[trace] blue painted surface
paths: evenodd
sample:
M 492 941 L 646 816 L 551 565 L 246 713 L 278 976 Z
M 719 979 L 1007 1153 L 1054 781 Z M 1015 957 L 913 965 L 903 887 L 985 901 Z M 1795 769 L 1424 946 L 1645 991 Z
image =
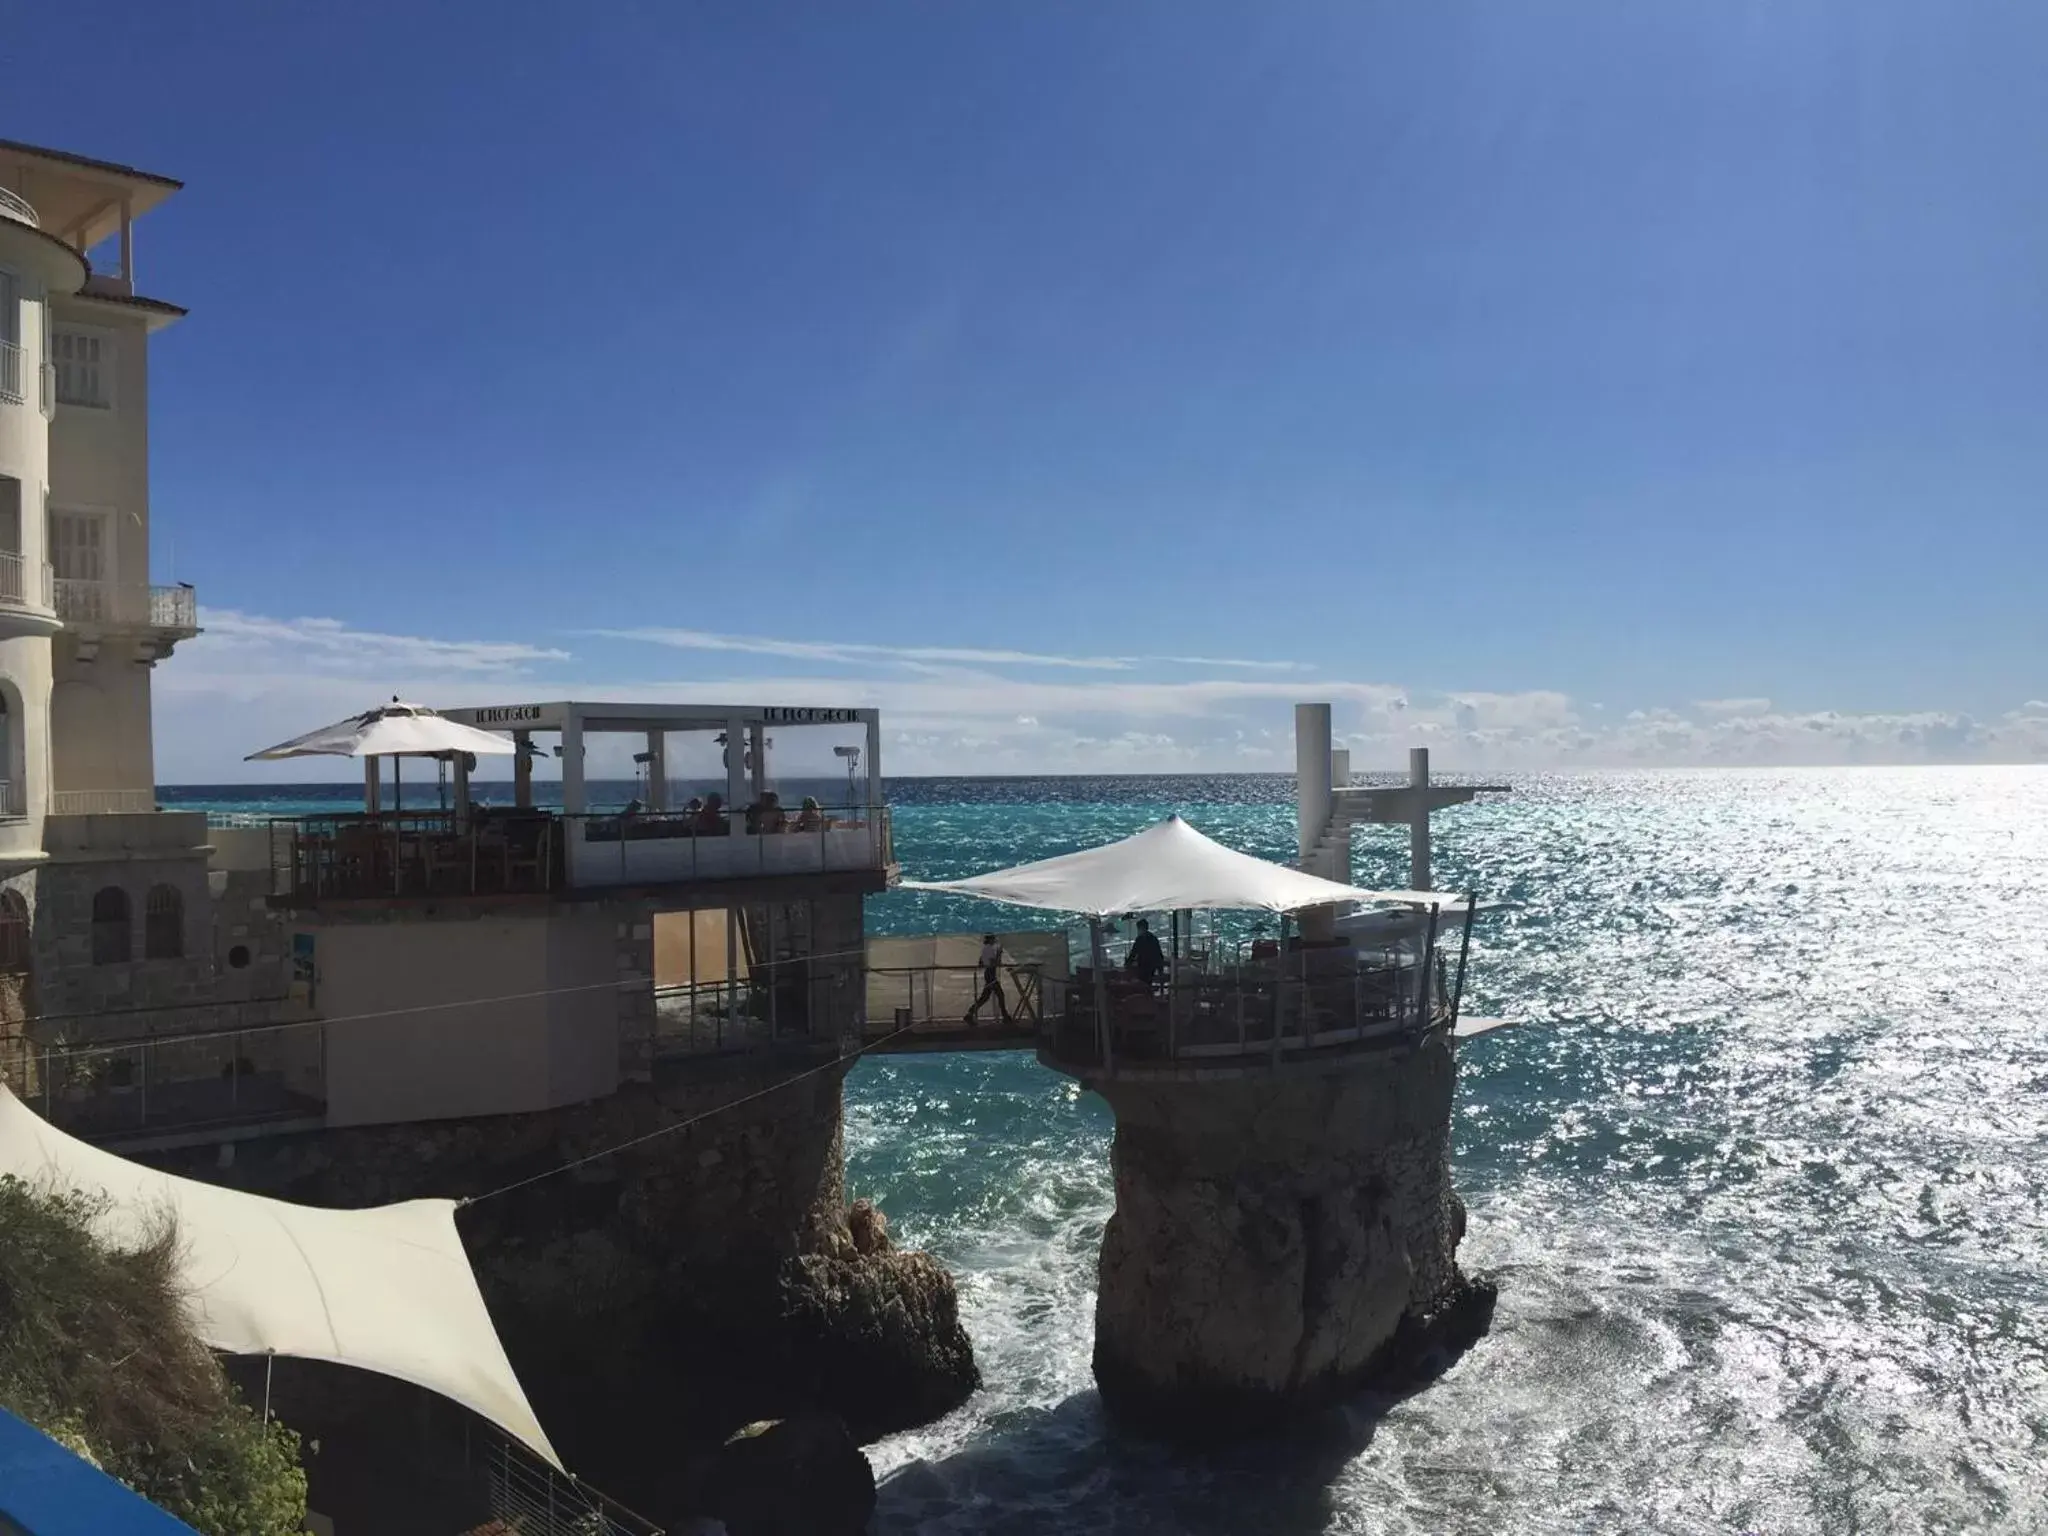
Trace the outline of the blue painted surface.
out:
M 0 1408 L 0 1533 L 20 1532 L 22 1536 L 195 1536 L 191 1527 L 169 1515 L 22 1420 Z

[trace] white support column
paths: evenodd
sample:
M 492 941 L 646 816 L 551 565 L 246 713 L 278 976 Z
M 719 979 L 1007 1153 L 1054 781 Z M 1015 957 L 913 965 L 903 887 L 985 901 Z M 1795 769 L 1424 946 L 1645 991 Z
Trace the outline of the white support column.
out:
M 726 805 L 729 813 L 738 813 L 746 803 L 747 778 L 745 764 L 745 748 L 747 740 L 747 724 L 741 717 L 728 718 L 726 729 Z
M 1429 787 L 1430 779 L 1429 749 L 1425 747 L 1410 748 L 1409 760 L 1411 859 L 1410 889 L 1432 890 Z
M 381 808 L 381 780 L 380 759 L 374 755 L 364 758 L 365 790 L 365 811 L 371 814 L 377 814 Z
M 755 722 L 749 728 L 749 755 L 752 761 L 749 776 L 751 792 L 750 804 L 759 804 L 766 789 L 767 771 L 767 739 L 763 723 Z
M 581 815 L 586 809 L 584 770 L 584 749 L 582 721 L 579 713 L 572 707 L 566 717 L 561 731 L 562 793 L 564 812 L 571 816 Z M 570 842 L 576 841 L 576 833 L 571 831 Z
M 532 793 L 532 757 L 531 753 L 532 737 L 530 731 L 515 731 L 513 735 L 516 751 L 514 765 L 514 782 L 515 806 L 522 809 L 531 808 L 533 802 Z
M 867 782 L 867 806 L 865 810 L 871 813 L 881 806 L 882 801 L 880 724 L 877 717 L 866 722 L 865 745 L 865 755 Z M 876 818 L 870 813 L 862 819 L 872 821 Z
M 668 810 L 669 793 L 665 759 L 666 732 L 657 730 L 647 732 L 646 742 L 649 804 L 654 811 Z
M 1324 703 L 1302 703 L 1295 706 L 1298 813 L 1298 854 L 1302 868 L 1326 875 L 1316 855 L 1329 823 L 1332 809 L 1331 705 Z M 1303 943 L 1326 941 L 1334 937 L 1334 907 L 1306 908 L 1299 916 Z

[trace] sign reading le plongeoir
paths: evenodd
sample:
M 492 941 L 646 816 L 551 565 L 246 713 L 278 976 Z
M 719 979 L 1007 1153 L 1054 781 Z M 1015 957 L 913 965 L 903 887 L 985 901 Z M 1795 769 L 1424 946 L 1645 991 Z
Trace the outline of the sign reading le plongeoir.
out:
M 856 722 L 858 711 L 847 708 L 763 707 L 762 714 L 764 723 L 773 724 L 828 723 L 839 724 Z
M 486 725 L 537 721 L 541 718 L 542 707 L 537 705 L 480 708 L 474 711 L 475 723 L 480 726 Z

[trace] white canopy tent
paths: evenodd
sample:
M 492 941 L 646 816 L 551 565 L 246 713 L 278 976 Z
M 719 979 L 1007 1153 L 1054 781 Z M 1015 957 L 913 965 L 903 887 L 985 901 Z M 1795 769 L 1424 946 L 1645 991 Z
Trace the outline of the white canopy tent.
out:
M 511 738 L 442 717 L 431 709 L 393 699 L 390 703 L 248 755 L 245 761 L 268 761 L 320 755 L 368 759 L 366 778 L 366 810 L 375 810 L 375 759 L 392 757 L 395 798 L 402 793 L 398 763 L 404 756 L 511 755 L 518 750 Z
M 236 1354 L 275 1354 L 340 1363 L 411 1382 L 472 1409 L 559 1469 L 561 1465 L 532 1411 L 495 1332 L 454 1223 L 454 1202 L 422 1199 L 352 1211 L 297 1205 L 169 1175 L 131 1162 L 56 1131 L 0 1084 L 0 1170 L 34 1186 L 75 1191 L 105 1204 L 98 1235 L 118 1245 L 146 1242 L 166 1216 L 177 1223 L 184 1283 L 195 1333 L 209 1347 Z
M 1098 847 L 964 879 L 934 882 L 903 880 L 903 888 L 971 895 L 1021 906 L 1081 914 L 1097 919 L 1124 913 L 1191 909 L 1258 910 L 1286 914 L 1306 908 L 1358 901 L 1418 903 L 1463 911 L 1463 899 L 1443 892 L 1369 889 L 1342 884 L 1224 847 L 1176 816 L 1134 835 Z

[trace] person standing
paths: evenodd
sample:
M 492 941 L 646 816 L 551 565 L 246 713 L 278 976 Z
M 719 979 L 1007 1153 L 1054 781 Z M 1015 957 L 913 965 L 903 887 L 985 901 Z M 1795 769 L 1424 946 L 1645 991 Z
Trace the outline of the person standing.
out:
M 1159 941 L 1149 928 L 1149 920 L 1139 919 L 1137 931 L 1126 958 L 1126 969 L 1140 979 L 1149 990 L 1156 987 L 1159 977 L 1167 971 L 1168 965 Z
M 984 934 L 978 962 L 982 983 L 980 994 L 965 1016 L 966 1023 L 971 1027 L 977 1024 L 980 1009 L 993 998 L 1000 1010 L 1003 1022 L 1008 1025 L 1011 1021 L 1011 1014 L 1001 984 L 1001 969 L 1003 961 L 1003 951 L 995 933 Z

